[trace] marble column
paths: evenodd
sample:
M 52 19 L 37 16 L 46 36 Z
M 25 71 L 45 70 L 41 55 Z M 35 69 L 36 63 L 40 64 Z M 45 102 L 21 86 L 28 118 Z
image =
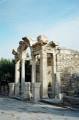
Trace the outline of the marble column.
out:
M 53 57 L 54 61 L 54 70 L 55 82 L 55 98 L 60 99 L 58 100 L 62 100 L 61 87 L 61 81 L 60 72 L 57 71 L 57 55 L 58 53 L 54 51 Z
M 32 63 L 32 83 L 35 83 L 36 81 L 36 61 L 35 56 L 33 56 Z
M 24 94 L 25 90 L 25 66 L 26 54 L 26 50 L 24 51 L 22 51 L 22 55 L 21 64 L 21 93 L 22 97 L 23 97 L 25 93 Z
M 32 58 L 32 79 L 31 77 L 32 81 L 32 92 L 33 98 L 32 98 L 34 101 L 34 85 L 36 81 L 36 59 L 34 55 Z
M 56 64 L 57 60 L 56 61 L 57 57 L 56 59 L 56 53 L 53 53 L 53 64 L 54 70 L 54 74 L 56 74 L 56 71 L 57 67 L 56 69 L 57 65 L 56 67 L 57 62 Z
M 52 96 L 54 99 L 55 95 L 55 88 L 56 76 L 56 66 L 57 68 L 56 63 L 56 53 L 54 51 L 53 56 L 52 61 L 53 59 L 52 64 L 53 64 L 52 67 L 52 73 L 53 71 L 52 76 Z
M 20 77 L 20 60 L 16 62 L 15 67 L 15 96 L 18 96 L 19 94 L 19 89 Z
M 25 60 L 23 58 L 21 61 L 21 93 L 22 97 L 23 97 L 25 90 Z
M 61 82 L 60 73 L 58 71 L 56 74 L 56 89 L 55 87 L 56 94 L 56 98 L 59 98 L 57 99 L 62 100 L 63 97 L 61 91 Z
M 41 89 L 41 98 L 48 98 L 48 85 L 47 72 L 47 53 L 46 53 L 42 51 L 41 50 L 40 57 L 40 75 Z

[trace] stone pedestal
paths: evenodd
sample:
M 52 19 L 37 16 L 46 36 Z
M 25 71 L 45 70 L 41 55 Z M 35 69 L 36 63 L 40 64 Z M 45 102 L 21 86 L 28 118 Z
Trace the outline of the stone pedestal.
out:
M 25 88 L 23 96 L 23 99 L 30 100 L 30 96 L 31 98 L 30 93 L 31 95 L 30 90 L 30 82 L 25 82 L 25 83 L 24 87 L 25 85 L 24 89 Z
M 10 97 L 14 96 L 14 83 L 9 83 L 9 95 Z
M 33 100 L 34 102 L 38 102 L 40 99 L 40 83 L 35 83 L 31 86 L 33 86 Z

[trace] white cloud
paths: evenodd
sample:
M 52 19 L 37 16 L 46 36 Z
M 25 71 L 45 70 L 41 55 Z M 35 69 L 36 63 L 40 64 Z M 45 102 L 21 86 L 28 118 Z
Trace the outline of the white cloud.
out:
M 67 48 L 75 49 L 79 49 L 79 17 L 75 17 L 77 18 L 61 21 L 63 22 L 58 22 L 57 24 L 53 25 L 51 25 L 53 26 L 49 28 L 46 26 L 42 26 L 41 24 L 37 25 L 39 24 L 34 24 L 34 25 L 31 23 L 27 25 L 26 23 L 23 24 L 19 26 L 18 27 L 16 30 L 17 31 L 19 36 L 22 36 L 27 34 L 29 36 L 35 39 L 36 39 L 36 37 L 40 34 L 44 34 L 51 40 L 53 40 L 59 43 L 61 47 L 62 46 L 63 46 Z
M 15 44 L 8 43 L 11 45 L 8 45 L 9 47 L 7 56 L 6 56 L 6 50 L 5 52 L 5 53 L 4 53 L 6 57 L 13 57 L 12 53 L 11 55 L 11 50 L 9 50 L 13 48 L 13 47 L 17 48 L 19 46 L 17 46 L 19 42 L 23 36 L 29 36 L 33 39 L 37 39 L 35 38 L 40 34 L 44 34 L 50 39 L 48 40 L 53 40 L 57 42 L 57 44 L 58 42 L 60 46 L 63 46 L 67 48 L 75 49 L 79 49 L 79 17 L 76 18 L 72 20 L 72 19 L 61 22 L 59 22 L 56 24 L 51 26 L 53 27 L 49 28 L 45 26 L 43 26 L 39 24 L 34 24 L 34 25 L 31 23 L 30 22 L 27 26 L 27 23 L 20 24 L 16 29 L 15 27 L 15 30 L 17 34 L 17 39 L 16 37 L 17 43 L 14 41 L 13 43 Z
M 77 18 L 76 18 L 72 20 L 61 22 L 62 23 L 57 23 L 57 25 L 49 29 L 46 33 L 49 37 L 51 39 L 56 41 L 60 43 L 60 45 L 65 47 L 75 49 L 79 49 L 79 17 Z

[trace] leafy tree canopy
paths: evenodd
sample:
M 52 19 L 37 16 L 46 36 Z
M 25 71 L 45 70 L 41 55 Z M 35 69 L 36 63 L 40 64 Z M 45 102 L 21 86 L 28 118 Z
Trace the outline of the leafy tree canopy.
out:
M 15 66 L 15 61 L 14 60 L 10 60 L 2 58 L 0 60 L 0 83 L 2 81 L 13 82 L 14 80 Z

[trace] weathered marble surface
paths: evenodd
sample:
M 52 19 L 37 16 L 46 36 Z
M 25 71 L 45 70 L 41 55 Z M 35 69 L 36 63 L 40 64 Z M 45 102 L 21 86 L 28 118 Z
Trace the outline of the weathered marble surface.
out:
M 41 103 L 34 104 L 32 103 L 27 103 L 13 99 L 5 98 L 0 98 L 0 120 L 79 120 L 79 111 L 75 110 L 74 111 L 68 108 L 69 109 L 65 108 L 62 108 L 54 106 Z

